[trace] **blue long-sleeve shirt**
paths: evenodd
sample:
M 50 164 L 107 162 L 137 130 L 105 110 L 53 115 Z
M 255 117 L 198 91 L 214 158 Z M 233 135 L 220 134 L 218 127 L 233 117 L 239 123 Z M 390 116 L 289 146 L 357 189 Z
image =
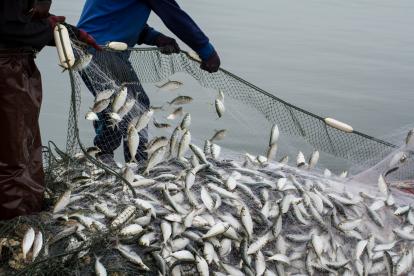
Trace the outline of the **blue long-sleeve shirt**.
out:
M 208 38 L 186 12 L 181 9 L 175 0 L 87 0 L 84 6 L 78 26 L 90 34 L 96 39 L 97 43 L 102 45 L 112 41 L 118 41 L 127 43 L 130 47 L 141 43 L 153 45 L 155 39 L 160 33 L 147 25 L 147 22 L 151 11 L 156 13 L 170 31 L 174 33 L 177 37 L 198 53 L 203 60 L 206 59 L 213 53 L 214 49 Z

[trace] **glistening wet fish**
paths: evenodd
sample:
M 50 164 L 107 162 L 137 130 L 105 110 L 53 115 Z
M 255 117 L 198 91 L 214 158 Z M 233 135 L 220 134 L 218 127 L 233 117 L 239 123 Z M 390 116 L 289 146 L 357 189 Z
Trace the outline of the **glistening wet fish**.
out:
M 183 115 L 184 113 L 183 108 L 181 107 L 179 107 L 175 109 L 172 113 L 167 116 L 167 119 L 170 120 L 174 120 L 178 117 Z
M 136 101 L 135 99 L 128 99 L 124 105 L 118 110 L 118 115 L 122 118 L 130 112 L 134 106 Z
M 215 102 L 215 106 L 216 112 L 219 118 L 221 118 L 223 115 L 225 111 L 225 107 L 223 102 L 218 99 L 216 99 Z
M 414 147 L 414 129 L 411 129 L 408 133 L 406 137 L 405 142 L 408 147 Z
M 151 169 L 155 167 L 156 165 L 164 160 L 167 150 L 166 146 L 163 146 L 156 150 L 150 157 L 147 163 L 146 169 L 145 170 L 143 174 L 146 175 L 148 175 Z
M 107 272 L 104 266 L 100 261 L 100 258 L 98 257 L 96 257 L 95 264 L 95 274 L 98 276 L 106 276 L 107 274 Z
M 91 111 L 95 113 L 99 113 L 103 111 L 108 107 L 110 103 L 110 99 L 105 99 L 94 103 L 94 105 L 91 109 Z
M 85 118 L 87 120 L 91 121 L 95 121 L 99 120 L 98 116 L 95 112 L 91 111 L 90 111 L 86 113 Z
M 27 255 L 27 254 L 30 250 L 31 249 L 35 239 L 35 232 L 33 228 L 31 226 L 26 232 L 23 239 L 22 244 L 23 259 L 26 259 Z
M 186 113 L 181 122 L 180 127 L 181 130 L 187 130 L 189 127 L 191 123 L 191 117 L 190 113 Z
M 54 207 L 53 212 L 53 213 L 57 213 L 65 209 L 68 204 L 70 203 L 71 191 L 69 188 L 67 191 L 60 196 Z
M 38 231 L 35 236 L 34 242 L 33 244 L 32 261 L 34 261 L 37 257 L 42 249 L 43 245 L 43 235 L 41 231 Z
M 144 111 L 139 118 L 135 126 L 138 132 L 139 132 L 147 126 L 154 113 L 155 112 L 151 109 L 147 109 L 149 110 Z
M 112 103 L 112 112 L 117 113 L 120 109 L 125 103 L 127 98 L 127 94 L 128 90 L 126 86 L 121 86 Z
M 77 59 L 72 67 L 73 70 L 76 71 L 81 71 L 87 68 L 90 64 L 93 58 L 93 55 L 88 53 L 89 54 L 84 55 Z
M 115 89 L 108 89 L 97 93 L 95 98 L 95 102 L 99 102 L 103 100 L 110 99 L 115 92 Z
M 182 82 L 174 80 L 169 80 L 165 83 L 160 85 L 156 85 L 156 87 L 163 91 L 172 91 L 176 90 L 182 86 L 183 84 Z
M 170 105 L 180 105 L 187 104 L 193 101 L 193 98 L 189 96 L 178 96 L 169 102 L 167 103 Z
M 128 148 L 131 158 L 132 163 L 133 162 L 137 162 L 136 157 L 137 151 L 139 144 L 140 138 L 137 130 L 133 125 L 128 128 L 127 138 L 128 146 Z
M 157 128 L 161 129 L 170 128 L 171 126 L 170 124 L 166 123 L 159 123 L 154 117 L 153 122 L 154 126 Z
M 269 141 L 269 146 L 271 146 L 276 143 L 277 143 L 277 142 L 279 138 L 280 133 L 277 125 L 275 124 L 272 126 L 271 133 Z
M 210 140 L 211 142 L 215 140 L 223 140 L 225 138 L 227 131 L 226 129 L 222 129 L 220 130 L 216 130 L 215 134 L 214 134 Z

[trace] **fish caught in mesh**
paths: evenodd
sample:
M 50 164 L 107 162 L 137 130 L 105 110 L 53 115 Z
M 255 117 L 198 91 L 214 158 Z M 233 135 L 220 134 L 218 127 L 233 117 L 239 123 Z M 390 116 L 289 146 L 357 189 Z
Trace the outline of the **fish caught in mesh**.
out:
M 359 188 L 359 194 L 347 189 L 347 179 L 335 176 L 324 177 L 299 160 L 297 168 L 250 156 L 246 162 L 213 158 L 211 154 L 191 143 L 190 152 L 184 157 L 170 157 L 167 150 L 160 162 L 150 169 L 147 176 L 142 175 L 147 166 L 128 164 L 120 171 L 131 170 L 132 176 L 127 186 L 92 163 L 84 155 L 78 154 L 75 158 L 80 168 L 88 168 L 67 182 L 61 177 L 76 169 L 66 167 L 65 156 L 57 156 L 52 178 L 58 181 L 55 185 L 66 185 L 66 191 L 54 195 L 55 211 L 38 217 L 38 223 L 25 222 L 13 238 L 3 239 L 3 248 L 11 248 L 14 252 L 8 263 L 11 269 L 36 274 L 59 261 L 61 267 L 73 267 L 81 274 L 120 275 L 317 275 L 328 273 L 335 275 L 361 275 L 365 273 L 379 275 L 405 275 L 411 272 L 414 258 L 414 211 L 410 205 L 399 205 L 387 183 L 383 176 L 379 177 L 377 190 Z M 40 250 L 38 239 L 40 232 L 43 237 Z M 36 267 L 37 261 L 50 259 L 55 261 L 40 262 Z M 137 196 L 132 195 L 131 187 Z

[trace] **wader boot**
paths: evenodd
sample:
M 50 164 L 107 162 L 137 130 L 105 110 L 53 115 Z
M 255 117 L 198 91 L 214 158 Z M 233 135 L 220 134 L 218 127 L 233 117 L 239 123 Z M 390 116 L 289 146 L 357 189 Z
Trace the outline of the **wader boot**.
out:
M 44 175 L 42 163 L 42 146 L 38 121 L 42 98 L 41 76 L 34 62 L 34 52 L 26 49 L 12 49 L 8 50 L 0 49 L 0 176 L 0 220 L 10 219 L 22 215 L 27 215 L 41 210 L 44 191 Z

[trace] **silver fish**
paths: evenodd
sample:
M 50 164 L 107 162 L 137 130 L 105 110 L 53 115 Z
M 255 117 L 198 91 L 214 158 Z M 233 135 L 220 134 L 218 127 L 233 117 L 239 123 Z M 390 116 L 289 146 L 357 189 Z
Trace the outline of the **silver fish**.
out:
M 191 117 L 190 113 L 186 113 L 180 125 L 180 129 L 183 130 L 187 130 L 189 127 L 191 123 Z
M 181 132 L 180 128 L 178 127 L 176 127 L 173 132 L 170 138 L 169 149 L 169 154 L 170 156 L 174 156 L 177 151 L 178 153 L 178 147 L 177 149 L 178 144 L 179 136 Z
M 169 102 L 167 103 L 170 105 L 180 105 L 187 104 L 193 101 L 193 98 L 192 98 L 188 96 L 178 96 Z
M 140 234 L 143 230 L 142 226 L 138 224 L 131 224 L 121 229 L 119 233 L 122 236 L 134 236 Z
M 82 56 L 78 59 L 77 59 L 72 67 L 73 70 L 76 71 L 81 71 L 87 68 L 90 64 L 93 58 L 93 55 L 91 54 L 87 54 L 83 56 Z
M 172 113 L 167 116 L 167 119 L 170 120 L 174 120 L 178 117 L 183 115 L 184 113 L 183 108 L 181 107 L 179 107 L 175 109 Z
M 98 257 L 96 257 L 95 266 L 95 274 L 98 276 L 106 276 L 107 274 L 106 268 L 104 266 L 100 261 L 100 258 Z
M 113 127 L 117 125 L 118 123 L 122 121 L 122 118 L 119 116 L 120 115 L 114 112 L 110 112 L 112 113 L 109 113 L 109 116 L 113 123 Z
M 170 238 L 172 233 L 172 228 L 171 224 L 165 221 L 162 221 L 161 224 L 161 230 L 163 238 L 163 242 L 165 245 Z
M 154 152 L 150 157 L 147 163 L 146 169 L 145 170 L 143 174 L 146 175 L 148 175 L 151 169 L 152 169 L 158 164 L 164 160 L 167 150 L 166 146 L 162 147 L 161 147 Z
M 156 237 L 155 233 L 154 232 L 150 232 L 145 234 L 139 239 L 139 243 L 141 246 L 145 246 L 147 247 L 152 243 L 153 243 Z
M 150 109 L 145 111 L 144 111 L 140 117 L 139 117 L 138 121 L 135 126 L 138 132 L 139 132 L 147 126 L 154 113 L 154 110 Z
M 97 93 L 95 98 L 95 102 L 97 102 L 111 98 L 112 96 L 115 92 L 115 90 L 113 89 L 108 89 Z
M 247 233 L 249 238 L 251 239 L 252 238 L 253 230 L 253 223 L 252 218 L 248 209 L 246 206 L 243 206 L 240 212 L 240 213 L 242 224 Z
M 222 129 L 220 130 L 216 130 L 216 132 L 210 140 L 211 142 L 215 140 L 221 140 L 225 138 L 227 130 L 226 129 Z
M 204 153 L 199 147 L 194 144 L 190 144 L 189 146 L 192 151 L 194 154 L 202 164 L 207 164 L 210 162 L 208 162 Z
M 139 146 L 139 144 L 140 138 L 137 130 L 134 126 L 130 126 L 128 129 L 127 138 L 128 143 L 128 147 L 131 158 L 131 162 L 137 162 L 136 158 L 137 150 Z
M 26 259 L 27 254 L 30 250 L 31 249 L 35 239 L 35 232 L 33 228 L 31 226 L 26 232 L 23 239 L 22 243 L 22 247 L 23 259 Z
M 97 114 L 92 111 L 90 111 L 86 113 L 85 118 L 87 120 L 92 121 L 96 121 L 100 119 L 98 117 Z
M 217 97 L 217 99 L 221 101 L 223 104 L 224 102 L 224 97 L 225 99 L 224 92 L 221 90 L 218 91 L 219 93 Z
M 128 90 L 126 86 L 121 86 L 121 87 L 118 93 L 115 97 L 112 103 L 112 111 L 113 113 L 117 113 L 125 103 L 127 98 L 127 94 Z
M 95 113 L 99 113 L 103 111 L 108 107 L 110 103 L 110 99 L 105 99 L 98 102 L 95 102 L 93 108 L 92 106 L 91 111 Z
M 117 111 L 118 115 L 122 118 L 130 112 L 134 106 L 136 101 L 135 99 L 128 99 L 125 104 Z
M 309 160 L 309 169 L 311 169 L 315 167 L 319 159 L 319 151 L 314 151 L 311 155 L 310 159 Z
M 71 191 L 72 190 L 67 190 L 66 192 L 62 194 L 60 198 L 58 200 L 54 207 L 53 212 L 53 213 L 57 213 L 61 211 L 70 203 Z
M 408 133 L 406 137 L 405 142 L 408 147 L 413 147 L 414 145 L 414 129 L 411 129 Z
M 159 123 L 154 117 L 153 121 L 153 125 L 157 128 L 161 129 L 170 128 L 171 126 L 170 124 L 166 123 Z
M 277 142 L 279 138 L 280 133 L 277 125 L 275 124 L 272 126 L 271 133 L 269 142 L 269 146 L 272 146 L 273 144 L 277 143 Z
M 151 270 L 143 263 L 143 262 L 141 258 L 137 253 L 133 252 L 131 248 L 130 247 L 125 245 L 119 244 L 116 248 L 121 254 L 131 262 L 136 264 L 141 268 L 147 271 Z
M 211 154 L 213 158 L 217 160 L 219 157 L 221 151 L 221 147 L 219 145 L 212 143 L 211 144 Z M 207 139 L 206 141 L 208 141 Z
M 41 231 L 38 231 L 35 236 L 34 242 L 33 244 L 32 261 L 34 261 L 39 254 L 43 246 L 43 235 Z
M 300 168 L 306 165 L 306 161 L 303 153 L 300 151 L 297 156 L 296 164 L 298 168 L 299 167 Z
M 202 257 L 198 255 L 195 256 L 195 257 L 197 269 L 199 273 L 200 276 L 209 276 L 209 266 L 206 260 Z
M 277 151 L 278 147 L 277 143 L 274 143 L 270 146 L 269 147 L 267 151 L 266 158 L 268 161 L 274 160 L 274 159 L 276 156 Z
M 227 231 L 229 229 L 230 225 L 226 222 L 219 222 L 209 229 L 207 233 L 201 238 L 206 239 L 219 235 L 220 235 Z
M 215 106 L 216 112 L 219 118 L 221 118 L 223 115 L 225 111 L 225 107 L 223 103 L 223 102 L 218 99 L 216 99 L 215 102 Z
M 165 91 L 172 91 L 176 90 L 182 86 L 183 84 L 182 82 L 173 80 L 168 80 L 167 82 L 161 85 L 156 85 L 160 90 Z

